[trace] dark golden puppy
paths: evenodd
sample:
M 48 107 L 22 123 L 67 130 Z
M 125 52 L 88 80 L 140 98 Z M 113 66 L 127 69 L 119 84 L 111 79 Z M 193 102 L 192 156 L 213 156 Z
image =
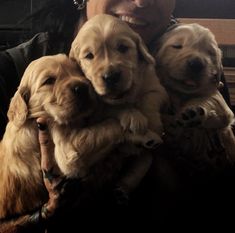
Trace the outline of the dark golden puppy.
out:
M 32 62 L 26 70 L 17 91 L 12 99 L 8 113 L 9 121 L 3 138 L 0 144 L 0 215 L 1 218 L 8 216 L 30 211 L 40 206 L 46 201 L 47 195 L 43 182 L 40 165 L 40 155 L 35 118 L 43 116 L 50 120 L 49 126 L 55 146 L 55 160 L 62 174 L 68 177 L 84 176 L 92 165 L 103 156 L 105 151 L 111 148 L 123 138 L 123 132 L 117 120 L 106 120 L 104 124 L 101 122 L 88 127 L 86 123 L 92 115 L 92 122 L 96 122 L 94 114 L 99 106 L 96 95 L 87 79 L 83 76 L 76 63 L 70 60 L 64 55 L 60 54 L 53 56 L 46 56 Z M 106 130 L 110 128 L 113 130 Z

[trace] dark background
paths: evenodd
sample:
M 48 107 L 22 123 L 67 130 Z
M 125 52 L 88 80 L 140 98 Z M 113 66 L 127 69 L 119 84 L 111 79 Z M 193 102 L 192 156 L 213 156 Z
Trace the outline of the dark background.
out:
M 10 47 L 14 45 L 23 41 L 27 36 L 27 31 L 29 31 L 32 25 L 26 24 L 21 25 L 17 25 L 17 22 L 33 12 L 40 7 L 45 0 L 0 0 L 0 50 Z M 177 17 L 206 18 L 229 18 L 227 19 L 235 18 L 235 0 L 176 0 L 176 7 L 174 15 Z M 103 0 L 96 0 L 101 1 Z
M 235 0 L 176 0 L 176 4 L 175 15 L 176 17 L 197 18 L 218 18 L 235 19 Z

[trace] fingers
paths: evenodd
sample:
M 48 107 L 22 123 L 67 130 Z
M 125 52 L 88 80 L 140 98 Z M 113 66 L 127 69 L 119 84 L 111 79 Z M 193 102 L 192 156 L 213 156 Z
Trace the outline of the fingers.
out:
M 38 118 L 37 121 L 38 128 L 39 130 L 38 137 L 40 145 L 41 155 L 41 167 L 43 171 L 47 171 L 51 170 L 53 166 L 54 156 L 54 146 L 50 136 L 50 134 L 48 130 L 46 119 L 42 118 Z
M 65 180 L 64 178 L 59 171 L 59 169 L 55 161 L 54 152 L 54 144 L 51 137 L 49 129 L 48 130 L 47 120 L 43 118 L 39 118 L 37 119 L 38 131 L 38 137 L 40 146 L 41 156 L 41 167 L 43 175 L 44 183 L 45 186 L 48 192 L 49 198 L 47 202 L 43 206 L 41 210 L 41 215 L 43 219 L 47 219 L 55 214 L 56 210 L 60 207 L 61 203 L 61 195 L 63 191 L 63 187 Z
M 46 119 L 42 118 L 38 118 L 37 120 L 38 130 L 39 128 L 38 137 L 40 146 L 41 154 L 41 168 L 43 173 L 43 177 L 45 181 L 49 181 L 49 183 L 55 183 L 54 186 L 58 182 L 57 178 L 59 177 L 59 170 L 54 157 L 54 144 L 51 138 L 48 128 Z

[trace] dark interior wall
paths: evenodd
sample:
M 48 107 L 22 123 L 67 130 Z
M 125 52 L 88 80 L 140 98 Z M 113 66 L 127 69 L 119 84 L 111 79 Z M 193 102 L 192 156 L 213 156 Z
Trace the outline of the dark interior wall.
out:
M 0 25 L 2 26 L 9 27 L 16 23 L 19 19 L 21 19 L 24 13 L 26 12 L 30 12 L 30 1 L 28 0 L 16 0 L 18 1 L 10 0 L 3 0 L 1 1 L 0 10 Z
M 28 15 L 37 9 L 41 5 L 42 1 L 43 0 L 0 0 L 0 28 L 4 27 L 8 27 L 9 28 L 14 26 L 18 21 L 23 19 L 26 15 Z
M 234 19 L 235 17 L 235 0 L 176 0 L 176 6 L 174 15 L 177 17 L 196 18 L 221 18 Z
M 32 26 L 26 23 L 22 24 L 17 24 L 20 20 L 24 19 L 27 15 L 29 15 L 34 12 L 37 8 L 41 6 L 42 2 L 46 0 L 0 0 L 0 50 L 3 50 L 9 47 L 11 47 L 23 41 L 27 38 L 27 34 L 31 27 Z

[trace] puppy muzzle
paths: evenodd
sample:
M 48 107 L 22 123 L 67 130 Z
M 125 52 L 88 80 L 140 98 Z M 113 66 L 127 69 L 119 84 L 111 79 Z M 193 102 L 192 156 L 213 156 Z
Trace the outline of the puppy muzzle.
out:
M 196 57 L 192 58 L 187 61 L 187 67 L 188 71 L 196 74 L 200 74 L 205 68 L 205 64 L 204 63 L 200 58 Z
M 89 94 L 89 89 L 87 85 L 83 84 L 76 84 L 78 85 L 74 85 L 71 89 L 72 93 L 80 100 L 83 100 L 88 98 Z
M 108 71 L 110 72 L 106 72 L 102 77 L 103 81 L 104 79 L 105 84 L 108 89 L 115 89 L 119 83 L 121 79 L 121 71 Z

